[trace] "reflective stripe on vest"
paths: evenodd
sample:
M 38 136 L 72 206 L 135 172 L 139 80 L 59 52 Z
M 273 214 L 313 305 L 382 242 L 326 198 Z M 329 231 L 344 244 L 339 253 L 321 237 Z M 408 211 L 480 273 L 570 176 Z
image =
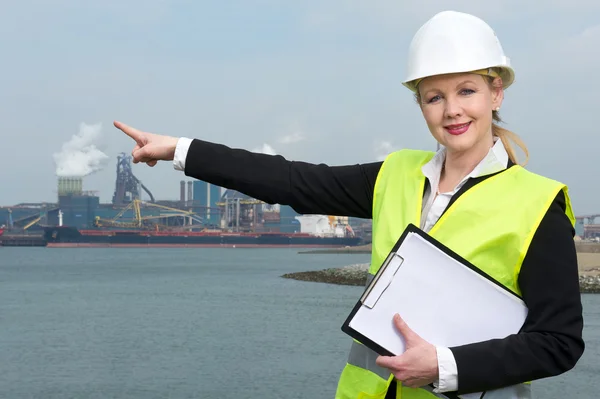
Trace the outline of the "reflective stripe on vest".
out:
M 573 226 L 575 222 L 567 189 L 563 184 L 532 173 L 517 165 L 484 180 L 463 193 L 445 212 L 431 230 L 429 234 L 497 280 L 506 287 L 519 295 L 518 277 L 523 260 L 536 230 L 557 194 L 562 190 L 566 200 L 566 213 Z M 368 273 L 374 275 L 408 224 L 420 225 L 423 195 L 426 180 L 420 168 L 433 157 L 434 153 L 414 150 L 402 150 L 389 155 L 382 165 L 376 181 L 373 199 L 373 221 L 371 266 Z M 366 348 L 356 342 L 352 347 L 348 363 L 341 374 L 336 395 L 337 399 L 383 399 L 393 376 L 373 367 L 374 362 L 367 355 L 362 363 L 356 360 L 363 357 Z M 484 399 L 530 399 L 530 385 L 525 383 L 485 393 Z M 398 383 L 397 399 L 430 399 L 441 397 L 425 389 L 409 389 Z
M 343 372 L 338 387 L 336 394 L 336 399 L 362 398 L 377 399 L 384 399 L 387 393 L 388 388 L 393 378 L 388 368 L 381 367 L 376 364 L 376 360 L 379 354 L 355 340 L 353 340 L 346 367 Z M 430 399 L 434 398 L 443 399 L 456 399 L 456 395 L 448 396 L 433 392 L 433 389 L 428 386 L 420 390 L 412 389 L 404 387 L 400 388 L 396 398 L 401 398 Z M 357 395 L 355 391 L 344 389 L 351 384 L 346 384 L 346 379 L 351 379 L 355 376 L 360 376 L 361 380 L 361 392 Z M 370 283 L 374 276 L 369 273 L 366 285 Z

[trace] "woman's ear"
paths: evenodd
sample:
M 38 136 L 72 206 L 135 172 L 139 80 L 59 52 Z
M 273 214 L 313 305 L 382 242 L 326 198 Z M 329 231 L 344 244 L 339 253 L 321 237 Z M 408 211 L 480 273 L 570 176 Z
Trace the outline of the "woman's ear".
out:
M 503 101 L 504 95 L 504 93 L 502 85 L 502 80 L 500 77 L 496 77 L 498 78 L 495 78 L 492 84 L 492 109 L 495 110 L 501 107 Z

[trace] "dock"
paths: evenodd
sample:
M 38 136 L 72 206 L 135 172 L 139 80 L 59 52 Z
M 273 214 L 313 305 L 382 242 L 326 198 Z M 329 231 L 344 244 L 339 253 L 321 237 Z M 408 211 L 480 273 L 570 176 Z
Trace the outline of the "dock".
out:
M 47 247 L 47 242 L 43 235 L 39 234 L 9 234 L 5 233 L 0 236 L 0 246 L 5 247 Z

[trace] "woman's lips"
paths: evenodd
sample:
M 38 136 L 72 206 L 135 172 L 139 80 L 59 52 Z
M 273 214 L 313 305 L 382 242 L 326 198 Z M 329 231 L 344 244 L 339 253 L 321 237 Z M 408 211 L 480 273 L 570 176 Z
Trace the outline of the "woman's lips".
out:
M 448 132 L 449 133 L 453 135 L 459 135 L 464 133 L 469 129 L 471 122 L 466 122 L 468 123 L 458 124 L 448 125 L 444 127 Z

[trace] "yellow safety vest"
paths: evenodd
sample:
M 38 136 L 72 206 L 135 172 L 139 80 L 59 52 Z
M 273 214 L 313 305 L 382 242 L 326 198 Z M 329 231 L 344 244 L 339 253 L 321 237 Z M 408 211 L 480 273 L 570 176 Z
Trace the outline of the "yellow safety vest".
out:
M 519 166 L 515 165 L 478 183 L 460 196 L 445 212 L 428 233 L 435 238 L 520 296 L 518 281 L 521 266 L 535 232 L 557 194 L 562 190 L 566 200 L 566 213 L 574 226 L 575 221 L 566 185 L 532 173 Z M 371 265 L 369 271 L 370 277 L 375 274 L 408 224 L 420 225 L 423 195 L 426 181 L 421 169 L 435 153 L 415 150 L 402 150 L 390 154 L 383 163 L 375 184 L 373 203 L 373 220 Z M 347 363 L 340 377 L 335 399 L 384 399 L 393 377 L 389 370 L 375 365 L 377 354 L 354 340 Z M 530 398 L 530 385 L 525 383 L 486 393 L 485 399 Z M 398 382 L 396 399 L 420 399 L 447 398 L 442 394 L 435 394 L 429 388 L 409 389 Z

